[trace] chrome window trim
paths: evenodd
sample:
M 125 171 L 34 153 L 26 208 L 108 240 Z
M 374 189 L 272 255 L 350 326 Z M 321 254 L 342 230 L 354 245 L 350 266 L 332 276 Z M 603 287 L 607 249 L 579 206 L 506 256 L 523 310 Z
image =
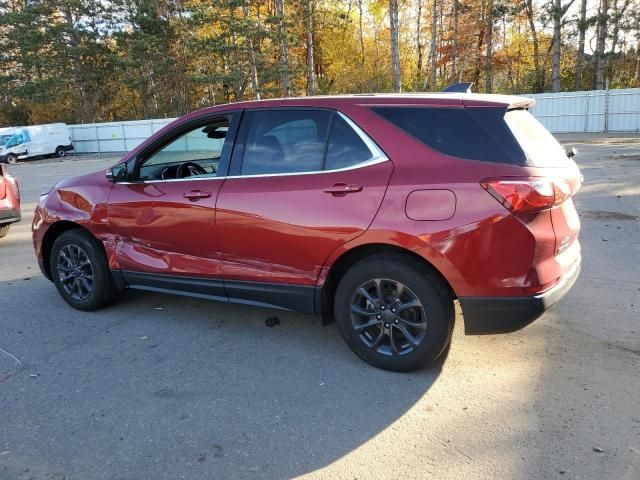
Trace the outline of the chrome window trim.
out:
M 347 171 L 373 166 L 390 160 L 371 138 L 356 124 L 348 117 L 341 112 L 335 112 L 350 126 L 364 143 L 370 151 L 372 156 L 368 160 L 349 166 L 336 169 L 308 171 L 304 172 L 292 172 L 265 174 L 245 175 L 238 175 L 214 177 L 190 177 L 178 179 L 168 179 L 146 180 L 135 182 L 117 182 L 115 183 L 129 185 L 155 183 L 194 181 L 221 180 L 228 179 L 239 179 L 254 178 L 311 175 L 337 173 Z

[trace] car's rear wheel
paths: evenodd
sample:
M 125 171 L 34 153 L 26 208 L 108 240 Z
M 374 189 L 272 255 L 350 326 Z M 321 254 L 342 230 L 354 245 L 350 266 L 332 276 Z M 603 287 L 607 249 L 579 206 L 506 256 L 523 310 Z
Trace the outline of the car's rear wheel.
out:
M 112 302 L 117 296 L 117 290 L 100 243 L 89 232 L 79 229 L 74 229 L 65 232 L 58 237 L 53 244 L 50 257 L 50 269 L 53 281 L 64 300 L 76 309 L 87 311 L 92 311 L 103 307 Z
M 437 274 L 425 265 L 406 255 L 380 255 L 365 259 L 351 268 L 340 281 L 335 298 L 335 316 L 339 330 L 348 345 L 360 358 L 377 367 L 395 371 L 411 371 L 425 366 L 437 359 L 449 343 L 454 319 L 453 301 L 447 287 Z
M 1 238 L 5 237 L 8 233 L 10 226 L 11 225 L 3 225 L 5 226 L 0 226 L 0 238 Z
M 56 156 L 61 158 L 66 156 L 66 151 L 63 146 L 58 146 L 56 149 L 55 154 Z

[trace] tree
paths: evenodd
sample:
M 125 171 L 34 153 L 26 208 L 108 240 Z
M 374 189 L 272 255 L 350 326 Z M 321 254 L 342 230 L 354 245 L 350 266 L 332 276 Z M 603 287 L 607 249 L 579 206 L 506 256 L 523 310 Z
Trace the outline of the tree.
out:
M 584 52 L 585 48 L 585 41 L 586 31 L 588 27 L 586 16 L 587 6 L 587 0 L 581 0 L 579 14 L 578 26 L 579 36 L 578 47 L 576 53 L 575 87 L 576 90 L 582 90 L 582 74 L 584 66 L 584 60 L 585 56 Z
M 532 38 L 533 48 L 533 57 L 535 81 L 534 86 L 534 93 L 542 93 L 544 89 L 544 76 L 541 68 L 538 33 L 536 29 L 534 8 L 532 0 L 523 0 L 525 10 L 529 25 Z
M 486 24 L 486 46 L 485 69 L 485 89 L 487 93 L 492 93 L 493 89 L 492 64 L 493 44 L 494 14 L 494 0 L 489 0 L 487 5 Z
M 60 121 L 70 123 L 178 116 L 197 108 L 247 99 L 309 94 L 437 89 L 440 84 L 468 79 L 487 91 L 519 94 L 591 86 L 619 88 L 640 86 L 640 0 L 598 0 L 599 12 L 592 14 L 587 0 L 522 0 L 514 3 L 503 0 L 275 0 L 6 0 L 0 0 L 0 126 Z
M 430 58 L 431 66 L 430 70 L 431 78 L 431 89 L 434 90 L 436 89 L 437 74 L 436 70 L 437 64 L 437 49 L 436 45 L 437 37 L 438 21 L 438 17 L 437 0 L 432 0 L 432 12 L 431 35 Z
M 552 79 L 551 84 L 552 88 L 552 92 L 559 92 L 561 88 L 560 70 L 561 52 L 561 31 L 563 18 L 569 8 L 573 4 L 574 0 L 569 0 L 569 2 L 563 5 L 561 0 L 553 0 L 552 9 L 553 28 L 552 47 Z
M 607 34 L 608 12 L 609 5 L 607 0 L 600 0 L 597 21 L 597 44 L 595 54 L 596 61 L 595 74 L 595 90 L 601 90 L 605 88 L 605 51 Z
M 276 14 L 279 21 L 279 37 L 280 59 L 280 71 L 283 96 L 288 97 L 290 93 L 289 80 L 289 69 L 288 46 L 287 31 L 284 4 L 284 0 L 275 0 Z
M 394 92 L 400 92 L 401 88 L 400 52 L 399 47 L 399 32 L 398 17 L 399 13 L 397 0 L 389 0 L 390 33 L 391 37 L 391 64 L 393 79 L 393 88 Z
M 247 48 L 251 69 L 251 76 L 252 86 L 255 97 L 259 100 L 261 99 L 260 86 L 258 74 L 258 68 L 253 38 L 254 33 L 249 18 L 249 6 L 250 0 L 243 0 L 242 3 L 243 17 L 245 24 L 246 33 L 245 33 Z
M 417 10 L 416 15 L 416 34 L 415 32 L 416 44 L 417 55 L 416 76 L 417 84 L 418 86 L 422 77 L 423 63 L 423 46 L 421 40 L 421 28 L 422 10 L 423 4 L 422 0 L 418 0 Z
M 315 2 L 314 0 L 304 0 L 303 6 L 304 10 L 306 37 L 307 69 L 307 95 L 315 95 L 316 88 L 315 87 L 314 53 L 314 40 L 313 36 L 314 30 L 314 18 L 315 10 L 314 6 Z

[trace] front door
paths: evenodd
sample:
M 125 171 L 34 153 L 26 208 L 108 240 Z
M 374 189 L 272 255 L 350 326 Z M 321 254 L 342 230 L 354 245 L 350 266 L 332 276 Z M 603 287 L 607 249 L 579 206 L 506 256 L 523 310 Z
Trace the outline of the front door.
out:
M 314 286 L 324 262 L 336 248 L 363 233 L 371 223 L 383 199 L 393 166 L 380 149 L 351 121 L 337 112 L 307 109 L 264 109 L 246 113 L 238 138 L 245 146 L 235 150 L 231 168 L 232 176 L 226 180 L 219 194 L 217 208 L 217 223 L 226 289 L 229 297 L 251 297 L 245 290 L 266 289 L 269 295 L 277 290 L 270 290 L 263 283 Z M 263 282 L 259 286 L 248 282 Z
M 209 284 L 198 282 L 198 278 L 220 278 L 221 270 L 215 226 L 215 203 L 228 166 L 238 114 L 211 119 L 168 139 L 153 151 L 140 155 L 134 181 L 115 183 L 110 195 L 108 216 L 111 230 L 115 237 L 117 261 L 127 283 L 131 285 L 153 287 L 168 290 L 191 290 L 211 296 L 224 296 L 222 282 Z

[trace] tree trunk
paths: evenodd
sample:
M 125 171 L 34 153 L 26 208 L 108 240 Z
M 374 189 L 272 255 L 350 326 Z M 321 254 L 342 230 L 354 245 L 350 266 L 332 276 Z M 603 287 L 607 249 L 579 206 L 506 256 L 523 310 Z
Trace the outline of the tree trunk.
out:
M 608 0 L 600 0 L 600 5 L 598 15 L 598 25 L 597 46 L 595 54 L 596 60 L 595 83 L 595 90 L 603 90 L 605 87 L 605 64 L 604 60 L 606 37 L 608 14 Z
M 307 67 L 307 95 L 311 96 L 315 94 L 316 89 L 315 84 L 314 50 L 314 44 L 313 35 L 314 25 L 313 21 L 314 17 L 314 6 L 313 4 L 314 0 L 305 0 L 304 5 L 305 24 L 306 32 Z
M 576 55 L 575 89 L 576 90 L 582 90 L 582 76 L 584 64 L 584 60 L 585 38 L 587 26 L 586 19 L 587 0 L 581 0 L 578 26 L 579 34 L 578 49 Z
M 284 97 L 288 97 L 290 93 L 289 88 L 289 73 L 288 50 L 287 33 L 284 8 L 284 0 L 275 0 L 276 16 L 279 17 L 279 33 L 280 61 L 279 59 L 280 67 L 280 71 L 283 94 Z
M 552 48 L 552 75 L 551 84 L 552 92 L 559 92 L 561 87 L 560 82 L 560 78 L 561 32 L 562 5 L 560 0 L 554 0 L 553 7 L 553 25 Z
M 79 47 L 80 42 L 77 36 L 71 11 L 67 8 L 64 12 L 66 25 L 68 30 L 70 51 L 69 55 L 71 59 L 73 82 L 76 89 L 80 96 L 81 104 L 81 122 L 95 121 L 93 107 L 87 96 L 85 85 L 84 77 L 81 64 L 80 56 L 77 51 Z
M 635 68 L 634 79 L 637 83 L 640 79 L 640 39 L 639 37 L 636 47 L 636 53 Z
M 423 2 L 422 0 L 418 0 L 417 16 L 416 21 L 416 45 L 418 58 L 417 59 L 417 70 L 416 74 L 417 84 L 418 86 L 422 77 L 423 63 L 423 46 L 421 40 L 421 22 Z
M 625 13 L 631 3 L 631 0 L 623 0 L 622 6 L 618 6 L 618 0 L 614 0 L 613 7 L 614 12 L 612 17 L 613 25 L 611 39 L 611 54 L 615 54 L 616 48 L 619 42 L 620 28 L 621 28 L 620 23 L 625 17 Z
M 544 89 L 544 77 L 540 65 L 539 42 L 535 24 L 533 4 L 532 0 L 524 0 L 525 9 L 531 32 L 533 45 L 533 58 L 535 74 L 534 87 L 534 93 L 541 93 Z
M 493 4 L 493 0 L 489 0 L 487 8 L 486 29 L 486 46 L 485 69 L 485 87 L 486 93 L 492 93 L 492 67 L 493 29 L 494 25 Z
M 251 76 L 252 86 L 256 99 L 260 100 L 261 98 L 260 88 L 258 75 L 257 68 L 257 64 L 253 40 L 252 32 L 248 31 L 245 36 L 246 40 L 251 70 Z M 242 9 L 245 22 L 247 21 L 249 16 L 248 8 L 249 0 L 243 0 Z
M 358 0 L 359 16 L 359 38 L 361 54 L 361 64 L 364 65 L 365 63 L 365 47 L 364 43 L 363 22 L 363 0 Z
M 431 49 L 430 53 L 431 69 L 430 73 L 431 75 L 431 90 L 435 91 L 436 87 L 437 77 L 437 60 L 436 56 L 437 52 L 436 49 L 438 21 L 437 4 L 437 0 L 432 0 L 432 14 L 431 37 Z
M 399 44 L 398 5 L 398 0 L 389 0 L 390 29 L 391 37 L 391 62 L 393 81 L 393 88 L 394 92 L 401 92 L 401 82 L 400 61 Z
M 453 37 L 452 60 L 452 78 L 455 80 L 457 73 L 458 42 L 459 4 L 459 0 L 453 0 Z

